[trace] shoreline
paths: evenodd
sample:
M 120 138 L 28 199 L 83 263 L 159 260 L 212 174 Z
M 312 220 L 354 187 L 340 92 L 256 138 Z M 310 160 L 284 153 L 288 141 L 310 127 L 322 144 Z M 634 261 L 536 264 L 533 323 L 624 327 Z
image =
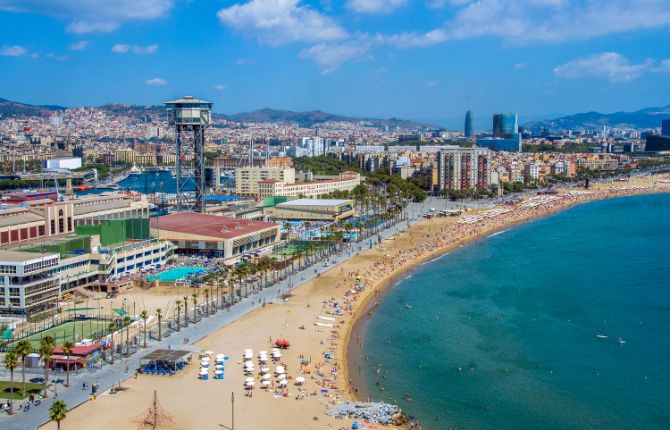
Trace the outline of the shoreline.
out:
M 227 365 L 225 381 L 203 382 L 197 378 L 198 365 L 188 367 L 183 371 L 171 377 L 142 376 L 124 381 L 125 393 L 113 396 L 102 395 L 94 402 L 85 403 L 71 410 L 65 423 L 72 430 L 90 428 L 90 416 L 95 416 L 98 427 L 113 426 L 119 430 L 136 428 L 132 418 L 144 414 L 155 389 L 159 394 L 162 406 L 174 419 L 175 428 L 186 429 L 211 427 L 217 424 L 228 424 L 230 416 L 219 399 L 228 399 L 232 390 L 235 396 L 235 424 L 243 428 L 275 428 L 312 429 L 328 427 L 337 430 L 352 422 L 350 418 L 339 419 L 325 414 L 327 408 L 344 401 L 358 401 L 359 397 L 351 389 L 362 380 L 354 378 L 355 362 L 347 355 L 356 348 L 355 331 L 365 321 L 364 314 L 374 311 L 375 301 L 414 270 L 454 249 L 511 227 L 582 203 L 631 195 L 670 192 L 670 183 L 657 182 L 667 175 L 633 180 L 628 183 L 598 184 L 588 196 L 572 189 L 563 191 L 571 196 L 553 201 L 550 207 L 523 206 L 527 201 L 551 198 L 546 196 L 527 196 L 521 204 L 497 206 L 469 211 L 459 217 L 434 218 L 411 221 L 409 226 L 399 225 L 392 239 L 382 240 L 381 247 L 368 249 L 366 243 L 353 244 L 355 254 L 317 277 L 305 280 L 292 290 L 290 299 L 269 303 L 265 307 L 253 310 L 193 342 L 196 349 L 227 353 L 232 359 Z M 284 353 L 291 379 L 302 375 L 306 380 L 301 388 L 290 383 L 288 396 L 254 388 L 253 398 L 244 396 L 241 352 L 250 347 L 255 351 L 269 349 L 273 339 L 289 339 L 292 347 Z M 332 328 L 318 328 L 319 316 L 329 314 L 333 302 L 339 303 L 342 313 L 335 317 Z M 360 277 L 365 289 L 351 294 L 355 277 Z M 368 429 L 403 428 L 400 424 L 387 426 L 369 424 Z M 310 360 L 305 373 L 297 361 L 303 357 Z M 468 224 L 467 219 L 480 216 L 477 224 Z M 334 359 L 323 359 L 325 353 L 334 354 Z M 50 423 L 43 428 L 54 429 L 56 423 Z M 485 214 L 503 210 L 494 216 Z M 646 187 L 633 187 L 642 184 Z
M 641 189 L 630 192 L 621 192 L 611 195 L 589 194 L 580 199 L 565 200 L 558 205 L 536 214 L 526 214 L 507 223 L 487 228 L 472 235 L 434 250 L 396 269 L 364 291 L 365 297 L 361 300 L 352 316 L 348 320 L 341 351 L 337 353 L 338 361 L 343 371 L 346 391 L 351 400 L 364 402 L 368 399 L 363 397 L 361 390 L 353 390 L 365 386 L 364 375 L 356 375 L 352 370 L 356 364 L 354 355 L 365 347 L 358 345 L 356 341 L 363 333 L 365 322 L 364 315 L 373 311 L 393 286 L 404 280 L 402 275 L 409 274 L 418 269 L 423 265 L 443 257 L 453 250 L 476 242 L 480 239 L 485 239 L 496 233 L 506 231 L 519 225 L 528 223 L 538 219 L 544 218 L 579 205 L 610 199 L 630 197 L 642 195 L 663 194 L 670 194 L 670 188 L 658 190 Z M 378 297 L 378 303 L 372 304 L 374 297 Z M 399 234 L 406 233 L 408 229 L 404 229 Z M 364 387 L 364 391 L 369 391 Z

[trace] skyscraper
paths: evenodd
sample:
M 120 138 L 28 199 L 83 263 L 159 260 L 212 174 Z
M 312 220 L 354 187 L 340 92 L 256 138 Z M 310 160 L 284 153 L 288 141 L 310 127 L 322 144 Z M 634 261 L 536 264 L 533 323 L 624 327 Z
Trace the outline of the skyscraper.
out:
M 662 130 L 661 135 L 663 136 L 670 137 L 670 119 L 667 119 L 662 121 Z
M 464 133 L 465 137 L 473 137 L 475 132 L 474 127 L 474 119 L 472 111 L 468 110 L 466 113 L 465 120 Z
M 502 113 L 498 114 L 493 114 L 493 137 L 504 138 L 509 138 L 518 133 L 518 117 L 516 113 Z

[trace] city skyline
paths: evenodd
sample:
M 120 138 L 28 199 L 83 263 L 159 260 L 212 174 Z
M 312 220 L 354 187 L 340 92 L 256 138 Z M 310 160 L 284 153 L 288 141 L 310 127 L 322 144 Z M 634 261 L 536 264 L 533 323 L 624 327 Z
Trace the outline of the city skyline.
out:
M 343 2 L 283 0 L 225 1 L 217 4 L 167 0 L 122 1 L 112 10 L 102 1 L 90 1 L 84 6 L 69 0 L 0 0 L 0 18 L 6 31 L 0 43 L 0 66 L 4 77 L 0 97 L 25 103 L 97 106 L 105 103 L 156 104 L 188 93 L 214 101 L 216 112 L 233 113 L 269 107 L 297 111 L 319 110 L 353 116 L 394 117 L 462 125 L 464 111 L 475 111 L 479 125 L 494 112 L 517 111 L 522 121 L 587 111 L 613 112 L 666 105 L 670 94 L 670 54 L 662 48 L 670 43 L 670 14 L 662 1 L 583 1 L 563 0 L 514 2 L 503 0 L 458 1 L 350 0 Z

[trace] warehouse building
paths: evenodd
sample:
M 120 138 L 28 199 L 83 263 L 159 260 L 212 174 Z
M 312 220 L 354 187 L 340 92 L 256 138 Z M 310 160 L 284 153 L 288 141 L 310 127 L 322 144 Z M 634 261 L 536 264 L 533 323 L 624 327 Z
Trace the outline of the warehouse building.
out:
M 355 213 L 353 202 L 349 200 L 329 199 L 298 199 L 279 203 L 275 205 L 269 206 L 263 208 L 264 215 L 270 220 L 278 220 L 323 221 L 336 222 L 353 217 Z

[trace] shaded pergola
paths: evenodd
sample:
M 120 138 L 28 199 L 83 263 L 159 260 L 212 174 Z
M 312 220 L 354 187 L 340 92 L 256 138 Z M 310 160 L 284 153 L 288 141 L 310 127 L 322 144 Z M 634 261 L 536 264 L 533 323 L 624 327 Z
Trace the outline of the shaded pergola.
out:
M 187 362 L 188 358 L 192 353 L 192 351 L 184 350 L 157 349 L 157 350 L 150 352 L 140 359 L 140 366 L 153 362 L 162 362 L 169 363 L 177 372 L 177 363 L 183 362 Z

